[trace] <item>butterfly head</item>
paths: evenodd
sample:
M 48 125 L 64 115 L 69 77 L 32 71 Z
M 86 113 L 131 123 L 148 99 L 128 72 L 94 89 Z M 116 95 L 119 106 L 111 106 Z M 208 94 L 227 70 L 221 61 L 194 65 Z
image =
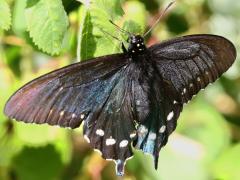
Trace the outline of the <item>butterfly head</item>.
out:
M 143 37 L 139 35 L 131 35 L 128 40 L 129 44 L 128 51 L 131 55 L 136 55 L 141 54 L 146 50 L 146 46 L 145 46 Z

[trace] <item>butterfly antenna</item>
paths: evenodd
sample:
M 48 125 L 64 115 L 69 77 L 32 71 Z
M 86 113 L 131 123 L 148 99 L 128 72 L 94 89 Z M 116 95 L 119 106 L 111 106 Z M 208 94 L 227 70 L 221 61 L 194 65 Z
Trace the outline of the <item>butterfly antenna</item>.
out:
M 161 19 L 163 16 L 167 11 L 175 2 L 176 1 L 173 1 L 168 4 L 168 5 L 160 15 L 158 19 L 155 21 L 154 25 L 152 25 L 152 27 L 142 36 L 144 37 L 150 33 L 158 23 Z
M 120 39 L 115 36 L 114 36 L 101 28 L 99 28 L 102 32 L 106 34 L 119 41 L 120 42 L 122 42 Z
M 108 21 L 115 26 L 120 32 L 128 34 L 129 36 L 133 35 L 131 33 L 121 28 L 117 25 L 111 20 Z

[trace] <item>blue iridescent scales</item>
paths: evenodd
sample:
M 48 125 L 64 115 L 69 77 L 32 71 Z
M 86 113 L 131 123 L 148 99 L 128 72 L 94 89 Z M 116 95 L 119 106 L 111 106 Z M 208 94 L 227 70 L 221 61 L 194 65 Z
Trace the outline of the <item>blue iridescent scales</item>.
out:
M 169 135 L 175 130 L 178 118 L 182 110 L 183 104 L 188 102 L 195 95 L 201 90 L 221 76 L 232 64 L 236 58 L 236 51 L 234 45 L 228 40 L 222 37 L 213 35 L 191 35 L 173 39 L 147 48 L 142 37 L 138 35 L 131 35 L 128 49 L 123 47 L 123 53 L 111 55 L 95 58 L 85 62 L 73 64 L 46 74 L 32 81 L 21 88 L 14 94 L 10 98 L 6 104 L 4 112 L 8 117 L 28 123 L 56 125 L 63 127 L 78 128 L 84 121 L 83 130 L 84 136 L 91 147 L 102 153 L 102 157 L 108 160 L 113 160 L 116 164 L 117 175 L 123 175 L 125 162 L 133 155 L 132 150 L 133 147 L 153 155 L 155 163 L 157 169 L 159 152 L 162 147 L 167 143 Z

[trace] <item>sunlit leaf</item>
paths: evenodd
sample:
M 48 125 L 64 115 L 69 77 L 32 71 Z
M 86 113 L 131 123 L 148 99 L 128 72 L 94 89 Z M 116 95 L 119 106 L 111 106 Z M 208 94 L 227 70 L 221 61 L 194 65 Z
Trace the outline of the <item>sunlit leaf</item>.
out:
M 25 34 L 26 28 L 26 24 L 25 13 L 24 15 L 26 3 L 27 0 L 16 0 L 14 4 L 13 12 L 13 16 L 12 20 L 13 22 L 12 28 L 15 34 L 19 35 L 23 35 L 24 32 Z
M 5 0 L 0 0 L 0 28 L 6 30 L 8 30 L 10 28 L 11 22 L 11 17 L 9 5 L 7 4 Z
M 88 59 L 92 57 L 93 57 L 94 52 L 96 47 L 96 43 L 94 38 L 92 35 L 93 25 L 91 22 L 91 16 L 89 10 L 88 10 L 83 7 L 82 10 L 82 19 L 79 32 L 79 37 L 78 54 L 78 60 L 80 61 Z
M 59 54 L 61 50 L 62 46 L 63 38 L 68 26 L 68 19 L 66 13 L 60 0 L 40 0 L 40 1 L 30 8 L 26 9 L 26 14 L 28 30 L 32 38 L 34 43 L 43 51 L 53 55 L 55 54 Z
M 143 34 L 146 26 L 146 10 L 144 6 L 141 2 L 135 1 L 130 1 L 126 3 L 126 15 L 124 19 L 125 20 L 127 24 L 132 24 L 132 22 L 134 22 L 132 26 L 127 25 L 128 29 L 126 29 L 132 33 L 139 34 Z
M 116 28 L 108 20 L 115 20 L 119 18 L 123 15 L 123 11 L 121 7 L 120 1 L 116 0 L 100 0 L 98 1 L 94 0 L 90 5 L 85 2 L 85 7 L 80 8 L 80 22 L 81 22 L 79 30 L 78 47 L 78 61 L 80 61 L 99 56 L 119 52 L 120 43 L 110 36 L 119 36 L 119 33 L 116 33 Z
M 39 2 L 41 0 L 27 0 L 27 6 L 26 7 L 28 8 L 33 6 Z

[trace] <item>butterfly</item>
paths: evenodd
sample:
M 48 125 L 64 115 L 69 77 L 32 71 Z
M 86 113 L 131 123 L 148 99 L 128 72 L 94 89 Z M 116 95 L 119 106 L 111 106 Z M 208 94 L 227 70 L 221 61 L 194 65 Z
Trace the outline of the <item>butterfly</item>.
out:
M 220 36 L 203 34 L 201 35 L 190 35 L 177 38 L 154 45 L 146 48 L 143 37 L 139 35 L 130 35 L 128 49 L 123 47 L 123 53 L 115 54 L 99 57 L 67 66 L 44 75 L 32 81 L 25 85 L 12 95 L 6 104 L 4 111 L 8 117 L 27 123 L 57 125 L 64 127 L 77 128 L 84 122 L 83 129 L 84 137 L 91 146 L 93 148 L 101 152 L 103 159 L 112 160 L 116 163 L 116 169 L 117 175 L 123 175 L 125 162 L 133 155 L 132 147 L 139 149 L 146 153 L 150 153 L 154 157 L 155 165 L 157 169 L 159 150 L 167 143 L 169 135 L 176 129 L 177 121 L 184 104 L 188 102 L 195 95 L 209 84 L 214 82 L 218 78 L 230 67 L 236 58 L 236 50 L 233 44 L 228 40 Z

